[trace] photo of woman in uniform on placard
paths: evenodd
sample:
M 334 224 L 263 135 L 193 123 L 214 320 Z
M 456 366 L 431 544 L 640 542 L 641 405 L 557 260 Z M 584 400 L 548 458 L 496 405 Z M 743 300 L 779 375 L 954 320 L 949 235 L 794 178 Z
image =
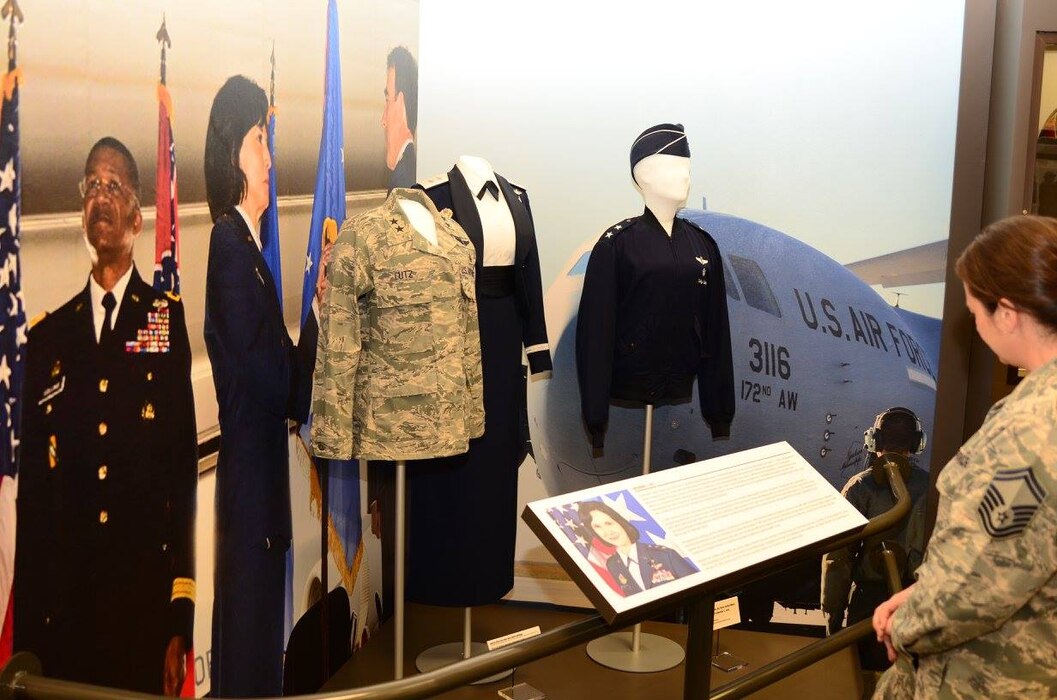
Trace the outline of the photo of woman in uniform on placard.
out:
M 606 562 L 606 568 L 616 581 L 623 596 L 629 596 L 696 572 L 697 568 L 671 548 L 642 541 L 639 530 L 611 507 L 597 501 L 585 501 L 578 504 L 577 508 L 581 522 L 596 537 L 616 549 Z

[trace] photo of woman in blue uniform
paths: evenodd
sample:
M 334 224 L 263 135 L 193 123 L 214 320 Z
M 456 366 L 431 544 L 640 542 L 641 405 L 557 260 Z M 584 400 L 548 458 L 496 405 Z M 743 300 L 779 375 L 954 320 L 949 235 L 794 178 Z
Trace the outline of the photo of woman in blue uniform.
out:
M 609 505 L 594 501 L 583 501 L 578 504 L 577 508 L 581 522 L 595 536 L 616 549 L 606 562 L 606 568 L 619 585 L 622 595 L 626 597 L 696 572 L 698 568 L 671 548 L 642 541 L 639 530 Z

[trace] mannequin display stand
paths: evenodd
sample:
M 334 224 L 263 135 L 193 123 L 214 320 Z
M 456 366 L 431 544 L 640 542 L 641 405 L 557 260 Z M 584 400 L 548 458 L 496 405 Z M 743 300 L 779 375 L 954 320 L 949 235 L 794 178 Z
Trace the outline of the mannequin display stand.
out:
M 404 590 L 405 586 L 406 502 L 406 460 L 396 460 L 395 498 L 395 555 L 394 578 L 394 679 L 398 680 L 403 678 L 403 665 L 405 607 Z
M 478 642 L 472 642 L 472 608 L 464 607 L 464 628 L 463 641 L 447 643 L 434 646 L 422 652 L 416 659 L 416 667 L 420 672 L 425 673 L 486 652 L 488 645 Z M 513 674 L 513 668 L 473 682 L 472 685 L 486 684 L 507 678 Z
M 675 642 L 665 637 L 641 633 L 641 624 L 635 624 L 631 632 L 620 632 L 593 640 L 586 647 L 587 653 L 592 660 L 604 666 L 618 670 L 639 673 L 650 673 L 669 669 L 684 661 L 684 650 Z M 642 475 L 650 474 L 653 413 L 654 406 L 646 403 Z

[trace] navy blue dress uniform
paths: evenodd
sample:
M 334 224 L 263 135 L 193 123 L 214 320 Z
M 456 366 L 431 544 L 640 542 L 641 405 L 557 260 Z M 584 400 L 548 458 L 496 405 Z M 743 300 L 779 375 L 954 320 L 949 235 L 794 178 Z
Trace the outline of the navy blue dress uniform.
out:
M 182 303 L 145 285 L 133 267 L 111 331 L 97 343 L 89 287 L 32 327 L 28 337 L 19 494 L 15 590 L 15 648 L 38 654 L 47 676 L 156 694 L 162 693 L 164 655 L 170 638 L 181 634 L 190 650 L 194 611 L 194 522 L 197 484 L 196 433 L 190 374 L 191 359 Z
M 624 596 L 631 595 L 654 587 L 696 572 L 695 568 L 676 552 L 667 547 L 637 541 L 629 552 L 628 565 L 624 561 L 618 551 L 614 552 L 606 562 L 607 569 L 619 585 Z M 641 586 L 629 569 L 629 564 L 636 568 L 642 582 Z
M 318 330 L 314 315 L 310 314 L 298 344 L 294 344 L 287 333 L 272 276 L 243 217 L 233 208 L 216 219 L 210 240 L 206 289 L 205 338 L 217 395 L 221 433 L 216 486 L 216 560 L 213 619 L 211 689 L 216 697 L 277 696 L 281 693 L 284 616 L 285 557 L 292 535 L 288 467 L 288 419 L 307 420 Z
M 576 359 L 583 418 L 595 449 L 603 446 L 611 398 L 654 405 L 689 400 L 694 380 L 696 376 L 702 416 L 709 425 L 713 438 L 728 437 L 735 410 L 732 359 L 723 267 L 716 241 L 703 229 L 685 219 L 675 218 L 670 237 L 648 207 L 641 216 L 627 219 L 607 229 L 595 245 L 589 258 L 577 321 Z

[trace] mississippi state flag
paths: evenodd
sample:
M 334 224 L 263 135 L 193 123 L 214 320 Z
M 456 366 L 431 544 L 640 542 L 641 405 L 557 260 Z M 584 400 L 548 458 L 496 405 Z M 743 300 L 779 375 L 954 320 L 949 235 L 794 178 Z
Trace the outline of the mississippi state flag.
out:
M 159 105 L 156 180 L 156 252 L 153 285 L 155 289 L 179 295 L 179 228 L 177 212 L 178 203 L 175 146 L 173 141 L 172 120 L 173 111 L 171 97 L 165 83 L 158 82 L 157 95 Z

